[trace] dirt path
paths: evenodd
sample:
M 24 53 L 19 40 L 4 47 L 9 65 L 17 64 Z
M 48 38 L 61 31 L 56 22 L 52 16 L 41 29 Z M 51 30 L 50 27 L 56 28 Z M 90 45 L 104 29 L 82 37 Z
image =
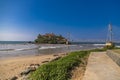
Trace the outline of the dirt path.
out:
M 72 71 L 72 75 L 71 80 L 82 80 L 83 77 L 86 69 L 87 63 L 89 56 L 90 55 L 87 56 L 83 59 L 81 64 Z M 79 74 L 79 75 L 78 76 L 78 74 Z
M 83 80 L 120 80 L 120 68 L 116 63 L 112 61 L 112 59 L 107 56 L 105 52 L 94 52 L 92 53 L 91 53 L 89 58 L 87 67 L 86 68 L 85 74 L 83 78 Z

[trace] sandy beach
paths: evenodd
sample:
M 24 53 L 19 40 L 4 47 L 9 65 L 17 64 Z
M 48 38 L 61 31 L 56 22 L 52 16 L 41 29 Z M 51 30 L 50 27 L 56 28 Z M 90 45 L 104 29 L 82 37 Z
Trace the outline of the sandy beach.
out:
M 18 57 L 17 57 L 6 59 L 1 59 L 0 62 L 0 80 L 4 80 L 9 79 L 14 76 L 17 76 L 23 71 L 31 64 L 40 64 L 41 65 L 43 61 L 50 60 L 54 59 L 56 57 L 52 55 L 54 54 L 48 54 L 50 55 L 46 55 L 32 56 Z

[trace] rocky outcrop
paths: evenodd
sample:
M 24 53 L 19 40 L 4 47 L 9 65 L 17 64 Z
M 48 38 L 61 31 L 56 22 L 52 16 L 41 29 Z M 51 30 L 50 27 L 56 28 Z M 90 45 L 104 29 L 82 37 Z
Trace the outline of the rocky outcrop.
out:
M 19 77 L 15 76 L 10 79 L 11 80 L 17 80 L 18 78 Z
M 106 54 L 115 62 L 120 66 L 120 54 L 119 54 L 113 51 L 109 50 L 108 50 Z

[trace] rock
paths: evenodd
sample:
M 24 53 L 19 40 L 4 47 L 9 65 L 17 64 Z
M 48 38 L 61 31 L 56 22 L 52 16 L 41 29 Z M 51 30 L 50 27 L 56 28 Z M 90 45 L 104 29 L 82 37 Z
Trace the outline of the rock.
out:
M 21 71 L 21 76 L 26 75 L 29 73 L 30 73 L 30 71 L 32 70 L 28 69 L 26 70 L 22 72 Z
M 19 79 L 21 80 L 29 80 L 28 77 L 29 76 L 24 76 Z
M 32 64 L 27 68 L 30 69 L 35 69 L 33 68 L 37 69 L 40 65 L 41 64 Z
M 60 56 L 56 54 L 55 54 L 52 56 Z
M 30 64 L 30 66 L 40 66 L 40 64 Z
M 38 68 L 40 66 L 30 66 L 26 69 L 29 69 L 34 70 Z
M 50 61 L 45 60 L 47 61 L 42 61 L 42 63 L 45 63 Z
M 59 56 L 55 58 L 50 61 L 54 61 L 57 60 L 61 58 L 61 56 Z
M 41 65 L 37 64 L 30 64 L 30 66 L 28 66 L 26 70 L 20 73 L 20 75 L 21 79 L 19 80 L 27 80 L 27 75 L 28 77 L 29 73 L 34 71 Z
M 17 80 L 19 78 L 15 76 L 10 79 L 11 80 Z
M 63 53 L 60 55 L 68 55 L 68 53 Z
M 65 53 L 60 54 L 63 55 L 65 55 Z
M 30 66 L 34 66 L 34 64 L 30 64 Z
M 35 71 L 40 65 L 38 64 L 30 64 L 30 66 L 28 66 L 26 70 L 20 73 L 21 76 L 26 75 L 27 75 L 31 72 Z
M 35 64 L 35 66 L 40 66 L 40 64 Z
M 36 69 L 36 67 L 31 67 L 29 68 L 31 71 L 35 71 Z

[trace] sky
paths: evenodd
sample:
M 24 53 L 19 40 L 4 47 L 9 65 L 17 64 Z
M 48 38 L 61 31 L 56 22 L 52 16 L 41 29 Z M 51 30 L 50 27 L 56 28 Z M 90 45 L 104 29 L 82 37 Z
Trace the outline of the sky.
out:
M 67 37 L 67 33 L 71 33 L 70 34 L 71 39 L 76 41 L 79 40 L 105 40 L 107 35 L 107 31 L 108 25 L 110 22 L 112 24 L 113 30 L 114 39 L 116 40 L 120 40 L 120 0 L 0 0 L 0 40 L 5 41 L 33 41 L 37 36 L 39 34 L 51 33 L 51 32 L 59 35 L 60 34 L 66 37 Z

